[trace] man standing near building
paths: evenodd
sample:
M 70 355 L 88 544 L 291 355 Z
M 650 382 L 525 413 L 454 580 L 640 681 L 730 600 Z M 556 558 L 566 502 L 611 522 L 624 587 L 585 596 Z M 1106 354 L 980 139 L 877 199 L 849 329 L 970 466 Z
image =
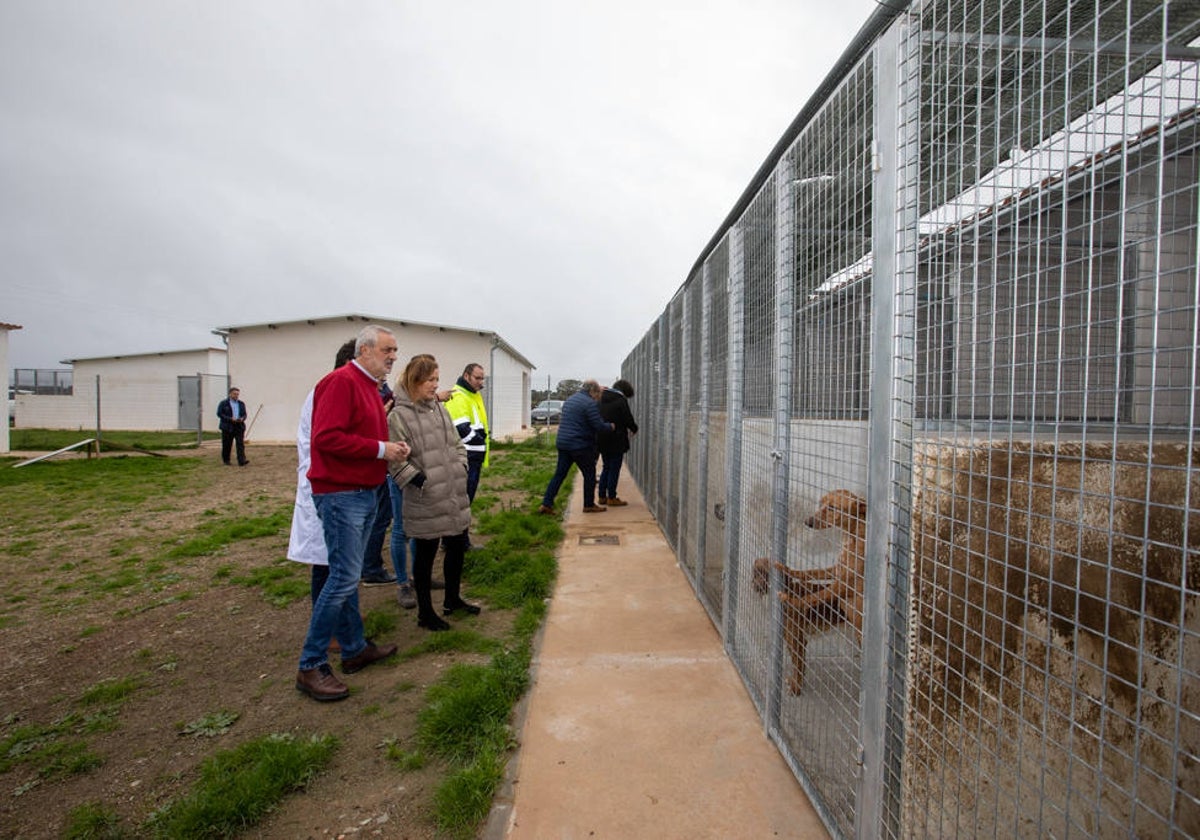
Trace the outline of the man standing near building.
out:
M 468 458 L 467 495 L 473 503 L 482 468 L 487 466 L 490 436 L 487 414 L 481 392 L 485 382 L 486 376 L 483 366 L 477 363 L 470 363 L 465 367 L 462 375 L 458 379 L 446 408 L 466 449 Z
M 366 542 L 374 519 L 378 488 L 387 475 L 387 462 L 407 459 L 409 452 L 407 444 L 388 441 L 388 429 L 377 382 L 390 373 L 399 347 L 392 331 L 372 324 L 362 329 L 356 340 L 354 360 L 322 378 L 314 388 L 310 468 L 308 474 L 327 549 L 330 574 L 315 604 L 300 660 L 295 687 L 319 702 L 341 700 L 349 695 L 349 689 L 334 676 L 326 658 L 330 640 L 336 635 L 341 645 L 343 673 L 352 674 L 397 652 L 395 645 L 381 647 L 366 639 L 358 603 L 358 587 Z
M 238 466 L 243 466 L 248 463 L 245 453 L 244 443 L 246 412 L 246 404 L 239 399 L 240 391 L 236 386 L 228 390 L 228 397 L 220 402 L 217 407 L 217 412 L 222 439 L 222 460 L 225 465 L 230 465 L 231 451 L 235 442 Z

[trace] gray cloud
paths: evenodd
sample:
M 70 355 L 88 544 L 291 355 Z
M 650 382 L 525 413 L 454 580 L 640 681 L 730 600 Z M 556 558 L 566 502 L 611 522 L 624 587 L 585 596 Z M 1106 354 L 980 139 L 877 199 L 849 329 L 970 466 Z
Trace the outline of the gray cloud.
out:
M 874 7 L 872 0 L 835 4 L 751 1 L 558 3 L 547 0 L 314 4 L 251 0 L 247 3 L 5 0 L 0 10 L 0 249 L 5 275 L 0 320 L 25 326 L 9 336 L 12 366 L 55 366 L 59 359 L 208 345 L 215 325 L 365 311 L 497 330 L 553 378 L 616 375 L 621 359 L 661 310 L 773 144 Z

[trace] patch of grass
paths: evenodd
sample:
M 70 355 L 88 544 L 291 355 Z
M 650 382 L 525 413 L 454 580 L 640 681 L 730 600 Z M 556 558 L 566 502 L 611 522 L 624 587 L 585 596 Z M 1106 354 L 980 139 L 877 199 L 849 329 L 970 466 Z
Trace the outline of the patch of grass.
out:
M 513 740 L 507 721 L 515 704 L 528 686 L 529 648 L 524 646 L 495 655 L 487 666 L 454 665 L 428 693 L 428 704 L 418 715 L 417 741 L 421 749 L 447 759 L 456 768 L 435 791 L 435 819 L 442 830 L 466 837 L 486 815 L 503 772 L 504 757 Z
M 289 793 L 303 788 L 330 760 L 337 747 L 337 740 L 329 735 L 298 739 L 291 735 L 277 734 L 249 741 L 232 750 L 220 752 L 204 762 L 200 771 L 200 777 L 189 793 L 155 812 L 145 826 L 154 837 L 165 838 L 196 837 L 226 837 L 241 833 L 256 822 Z
M 475 836 L 475 826 L 489 813 L 495 791 L 503 776 L 506 750 L 488 746 L 470 764 L 452 772 L 434 792 L 434 807 L 439 828 L 462 840 Z
M 380 638 L 389 634 L 396 628 L 399 619 L 392 604 L 393 609 L 371 609 L 363 616 L 365 636 L 369 638 Z
M 385 757 L 404 773 L 422 769 L 428 762 L 426 755 L 418 750 L 406 750 L 399 744 L 393 741 L 385 742 Z
M 268 603 L 276 607 L 285 607 L 295 601 L 310 597 L 311 589 L 307 566 L 284 559 L 274 560 L 270 565 L 257 567 L 244 575 L 230 575 L 227 581 L 239 585 L 259 588 Z
M 0 773 L 5 773 L 23 764 L 35 769 L 38 778 L 43 780 L 86 771 L 101 765 L 104 761 L 101 757 L 89 751 L 86 741 L 79 737 L 88 731 L 88 720 L 73 712 L 48 724 L 33 724 L 13 727 L 0 738 Z
M 38 544 L 37 540 L 27 539 L 23 540 L 15 540 L 0 547 L 0 551 L 11 556 L 18 557 L 29 557 Z
M 207 523 L 202 533 L 174 547 L 167 552 L 167 556 L 172 558 L 204 556 L 217 553 L 227 545 L 237 541 L 277 535 L 280 531 L 290 526 L 290 511 L 278 511 L 268 516 L 235 518 L 219 523 Z
M 0 507 L 6 511 L 3 533 L 16 533 L 23 540 L 39 541 L 35 535 L 45 530 L 62 529 L 66 524 L 97 516 L 130 516 L 139 514 L 146 505 L 161 495 L 163 487 L 189 482 L 200 461 L 190 458 L 149 458 L 141 456 L 61 461 L 45 461 L 18 469 L 0 469 Z M 64 499 L 70 499 L 70 505 L 63 505 Z
M 63 840 L 124 840 L 132 835 L 126 831 L 119 816 L 115 810 L 99 802 L 89 802 L 75 807 L 68 815 L 62 834 Z
M 107 441 L 119 446 L 153 450 L 180 449 L 196 448 L 196 432 L 168 431 L 149 432 L 145 431 L 101 430 L 101 443 Z M 54 451 L 89 438 L 95 437 L 95 430 L 10 429 L 10 448 L 17 451 Z M 203 437 L 207 440 L 215 440 L 220 438 L 219 432 L 204 432 Z
M 87 706 L 105 705 L 109 706 L 122 703 L 130 697 L 140 686 L 141 681 L 136 677 L 126 677 L 122 678 L 111 678 L 103 680 L 85 689 L 79 699 L 80 704 Z
M 407 661 L 427 654 L 457 652 L 488 654 L 493 654 L 502 649 L 504 644 L 501 640 L 485 636 L 475 631 L 455 627 L 449 631 L 429 634 L 418 643 L 400 651 L 398 661 Z

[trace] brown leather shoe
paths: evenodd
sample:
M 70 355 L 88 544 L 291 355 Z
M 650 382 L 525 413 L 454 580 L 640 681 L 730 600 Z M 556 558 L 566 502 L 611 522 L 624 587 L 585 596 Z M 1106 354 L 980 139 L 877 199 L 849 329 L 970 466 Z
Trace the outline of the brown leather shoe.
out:
M 323 664 L 317 668 L 298 671 L 295 685 L 298 690 L 315 700 L 325 702 L 342 700 L 349 696 L 350 692 L 347 686 L 340 682 L 333 674 L 329 664 Z
M 608 501 L 607 497 L 601 496 L 597 498 L 597 504 L 601 506 L 607 505 Z
M 595 513 L 606 512 L 607 508 L 596 505 L 592 505 L 590 506 L 586 506 L 583 508 L 583 512 L 588 513 Z
M 540 505 L 537 512 L 544 515 L 555 515 L 555 512 L 553 508 L 545 505 Z
M 628 503 L 622 500 L 618 497 L 609 497 L 607 500 L 607 504 L 609 507 L 620 506 L 626 506 Z
M 396 653 L 398 649 L 396 645 L 391 645 L 380 647 L 368 640 L 367 645 L 359 654 L 349 659 L 342 659 L 342 669 L 345 674 L 352 674 L 358 672 L 371 665 Z

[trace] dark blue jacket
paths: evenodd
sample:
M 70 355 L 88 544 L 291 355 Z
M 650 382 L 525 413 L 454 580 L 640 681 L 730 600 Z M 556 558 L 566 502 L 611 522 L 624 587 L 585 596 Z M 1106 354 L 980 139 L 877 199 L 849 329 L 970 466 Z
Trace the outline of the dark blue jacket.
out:
M 599 411 L 598 403 L 585 391 L 581 390 L 568 398 L 563 405 L 560 419 L 556 445 L 558 449 L 569 451 L 596 448 L 596 432 L 611 429 L 610 424 L 604 420 Z
M 242 422 L 235 424 L 233 420 L 231 400 L 227 398 L 219 402 L 216 413 L 219 420 L 219 427 L 220 431 L 233 432 L 239 428 L 244 429 L 247 418 L 246 411 L 246 406 L 244 402 L 240 400 L 235 400 L 238 405 L 240 414 L 239 419 Z

